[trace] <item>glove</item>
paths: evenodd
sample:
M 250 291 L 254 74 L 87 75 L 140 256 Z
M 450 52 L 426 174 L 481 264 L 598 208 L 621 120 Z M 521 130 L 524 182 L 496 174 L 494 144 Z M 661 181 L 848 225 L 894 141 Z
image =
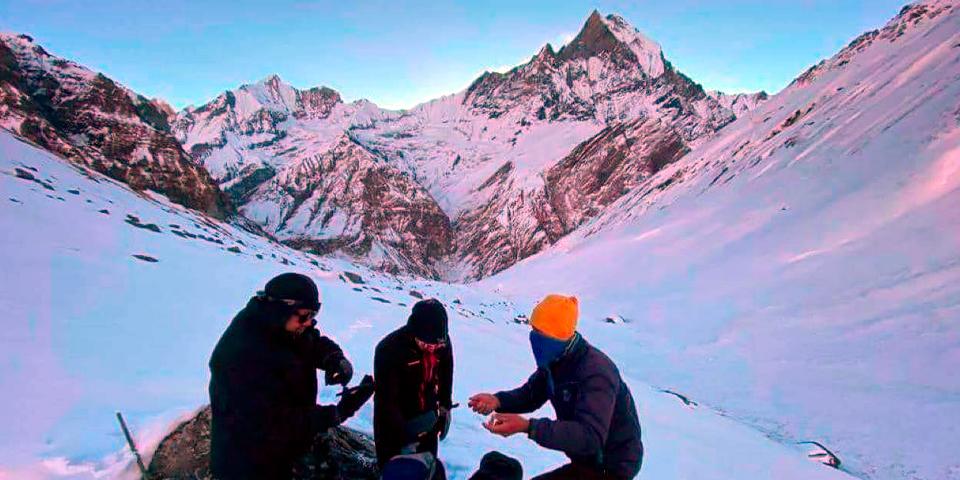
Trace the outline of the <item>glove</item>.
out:
M 338 359 L 333 361 L 331 366 L 325 369 L 325 375 L 324 380 L 326 385 L 348 385 L 352 378 L 353 374 L 353 368 L 351 363 L 345 357 L 341 357 Z
M 370 398 L 373 394 L 375 385 L 373 377 L 369 375 L 365 375 L 359 384 L 355 387 L 345 389 L 337 406 L 341 421 L 353 416 Z
M 449 432 L 452 419 L 452 413 L 449 408 L 440 406 L 438 412 L 437 427 L 436 427 L 439 434 L 439 440 L 444 440 Z

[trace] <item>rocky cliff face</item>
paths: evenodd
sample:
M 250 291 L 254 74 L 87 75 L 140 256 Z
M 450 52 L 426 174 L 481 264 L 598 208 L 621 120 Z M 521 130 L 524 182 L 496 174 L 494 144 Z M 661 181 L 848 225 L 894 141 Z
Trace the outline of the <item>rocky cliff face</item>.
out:
M 233 210 L 230 202 L 204 169 L 193 162 L 170 131 L 172 109 L 161 101 L 146 99 L 108 78 L 69 61 L 51 55 L 27 36 L 2 34 L 0 38 L 0 126 L 68 159 L 91 167 L 138 190 L 151 190 L 164 194 L 173 201 L 220 218 L 229 215 Z
M 602 209 L 641 184 L 652 175 L 683 156 L 689 149 L 679 134 L 664 121 L 648 118 L 643 118 L 610 126 L 574 149 L 568 156 L 546 171 L 545 178 L 544 198 L 554 214 L 559 228 L 551 233 L 553 241 L 573 230 L 585 221 L 599 214 Z
M 257 188 L 241 208 L 242 212 L 286 243 L 295 247 L 324 254 L 340 251 L 362 258 L 381 269 L 392 272 L 407 271 L 434 278 L 440 275 L 433 262 L 445 256 L 451 249 L 452 232 L 449 220 L 430 195 L 406 173 L 397 168 L 343 132 L 329 150 L 293 159 L 274 177 Z

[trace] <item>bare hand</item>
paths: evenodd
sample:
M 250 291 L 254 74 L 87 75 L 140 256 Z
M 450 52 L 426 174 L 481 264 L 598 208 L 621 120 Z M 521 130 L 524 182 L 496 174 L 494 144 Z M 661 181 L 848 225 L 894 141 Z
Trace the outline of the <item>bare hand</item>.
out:
M 480 393 L 469 398 L 468 405 L 474 412 L 484 415 L 488 415 L 500 407 L 500 403 L 496 396 L 488 393 Z
M 506 437 L 519 433 L 523 433 L 529 431 L 530 421 L 521 415 L 516 414 L 494 413 L 484 425 L 485 428 L 492 433 Z

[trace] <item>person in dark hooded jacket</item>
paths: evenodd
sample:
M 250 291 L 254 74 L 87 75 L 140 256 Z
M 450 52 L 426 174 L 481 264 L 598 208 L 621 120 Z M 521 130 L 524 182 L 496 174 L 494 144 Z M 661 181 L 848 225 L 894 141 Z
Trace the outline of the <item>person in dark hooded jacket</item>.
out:
M 378 462 L 382 468 L 395 456 L 428 452 L 436 459 L 439 440 L 444 438 L 449 427 L 452 402 L 453 358 L 452 347 L 448 333 L 448 319 L 444 306 L 437 299 L 428 299 L 415 303 L 406 325 L 386 336 L 376 347 L 374 374 L 377 379 L 374 403 L 374 433 Z M 437 460 L 435 479 L 445 478 L 442 464 Z
M 216 345 L 210 360 L 211 379 L 209 389 L 212 413 L 211 450 L 211 470 L 214 478 L 225 480 L 242 479 L 290 479 L 295 462 L 308 451 L 316 434 L 340 423 L 354 414 L 373 393 L 373 380 L 367 376 L 358 388 L 350 389 L 337 405 L 320 406 L 316 404 L 318 389 L 316 369 L 324 370 L 326 384 L 347 386 L 353 374 L 352 367 L 337 344 L 317 331 L 315 317 L 321 306 L 319 291 L 311 278 L 295 273 L 286 273 L 273 278 L 234 318 Z
M 550 294 L 535 308 L 531 317 L 531 345 L 538 368 L 522 387 L 493 394 L 482 393 L 470 397 L 469 405 L 474 411 L 485 415 L 496 411 L 485 425 L 490 432 L 504 436 L 526 433 L 530 439 L 543 447 L 564 452 L 571 461 L 568 465 L 533 478 L 537 480 L 625 480 L 634 478 L 640 471 L 643 455 L 640 425 L 634 399 L 613 362 L 603 353 L 588 343 L 576 330 L 578 307 L 576 298 Z M 528 419 L 520 415 L 536 410 L 549 400 L 556 413 L 556 420 L 544 418 Z

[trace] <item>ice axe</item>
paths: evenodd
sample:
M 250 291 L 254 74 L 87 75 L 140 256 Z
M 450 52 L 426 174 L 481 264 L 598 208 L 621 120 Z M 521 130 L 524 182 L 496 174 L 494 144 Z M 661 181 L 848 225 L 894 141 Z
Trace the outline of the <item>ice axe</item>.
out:
M 151 479 L 139 453 L 121 412 L 117 411 L 116 416 L 119 422 L 127 443 L 135 458 L 143 479 L 147 480 Z

